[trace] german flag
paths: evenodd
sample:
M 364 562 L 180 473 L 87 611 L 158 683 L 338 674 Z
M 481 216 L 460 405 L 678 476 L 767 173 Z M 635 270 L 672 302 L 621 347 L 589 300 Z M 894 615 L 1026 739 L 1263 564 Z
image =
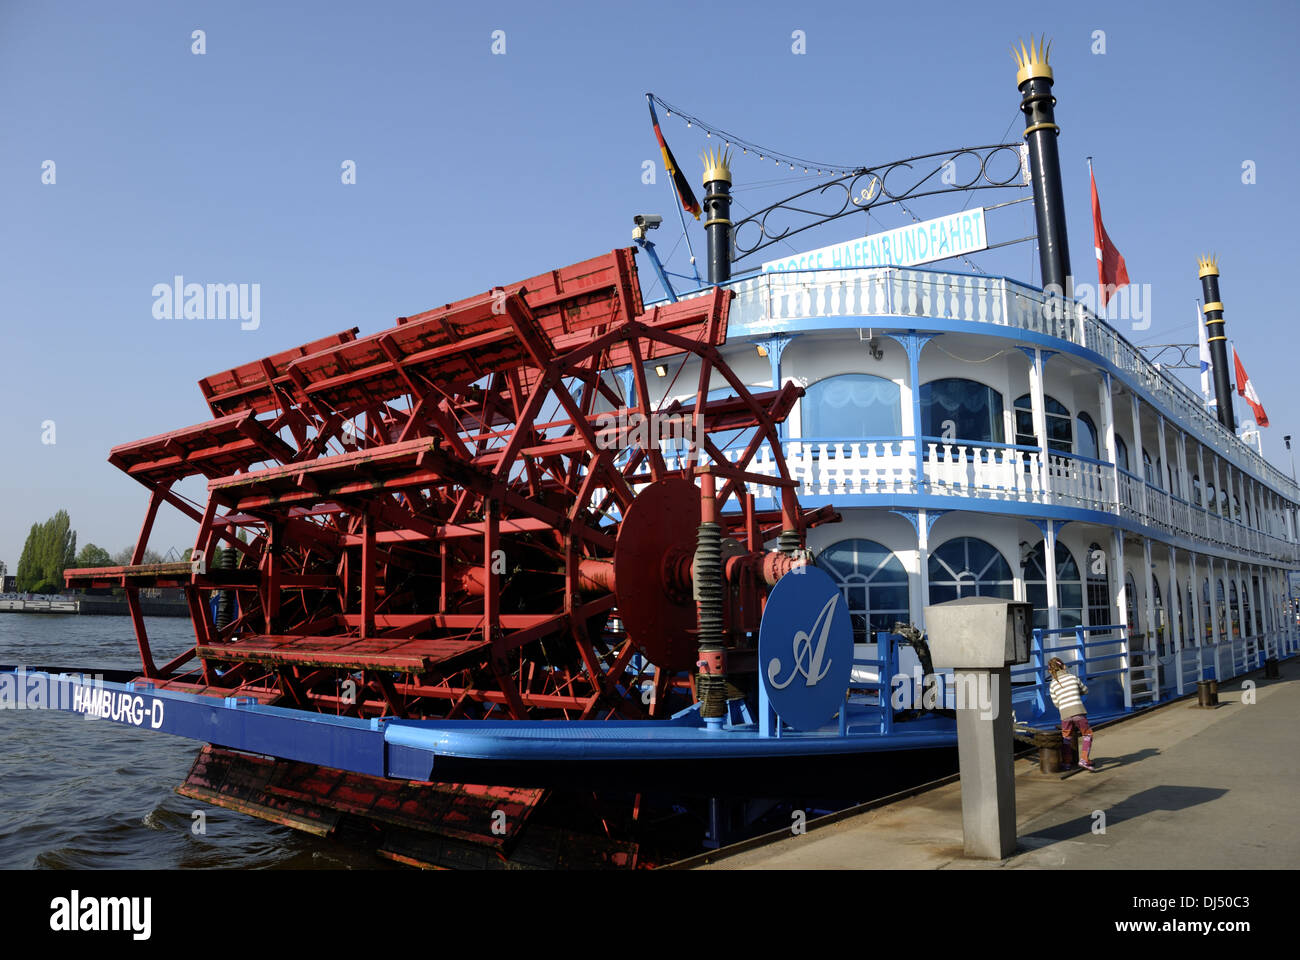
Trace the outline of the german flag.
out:
M 661 149 L 665 170 L 671 177 L 683 208 L 698 220 L 701 214 L 701 207 L 694 194 L 686 177 L 679 168 L 662 134 L 652 100 L 647 96 L 647 100 L 655 134 Z

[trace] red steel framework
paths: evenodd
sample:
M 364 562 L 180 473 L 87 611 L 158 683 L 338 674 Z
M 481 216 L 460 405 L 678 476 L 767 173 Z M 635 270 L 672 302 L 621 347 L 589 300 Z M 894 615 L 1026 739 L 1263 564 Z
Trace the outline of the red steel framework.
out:
M 144 677 L 160 686 L 359 716 L 593 719 L 660 715 L 673 692 L 690 696 L 698 657 L 691 565 L 701 513 L 697 476 L 704 471 L 718 478 L 715 508 L 727 550 L 725 620 L 733 670 L 753 669 L 743 650 L 756 627 L 764 590 L 795 560 L 763 551 L 762 541 L 830 517 L 800 511 L 775 430 L 801 392 L 795 385 L 753 394 L 722 359 L 730 292 L 719 288 L 679 302 L 643 309 L 632 249 L 624 249 L 410 317 L 366 338 L 350 330 L 205 378 L 200 383 L 213 420 L 114 448 L 108 459 L 151 491 L 132 565 L 66 571 L 68 586 L 123 586 L 135 627 Z M 188 600 L 195 646 L 159 667 L 154 660 L 138 600 L 141 587 L 179 586 Z M 152 526 L 162 504 L 173 506 L 200 524 L 191 562 L 142 565 Z M 647 366 L 699 361 L 695 401 L 655 410 L 647 383 Z M 644 436 L 652 416 L 675 418 L 700 456 L 667 456 Z M 172 488 L 191 474 L 208 478 L 207 505 L 191 504 Z M 746 481 L 780 490 L 782 510 L 758 513 Z M 731 461 L 721 452 L 726 440 L 752 428 L 752 439 Z M 752 462 L 766 440 L 776 475 L 753 473 Z M 213 617 L 214 596 L 237 599 L 229 624 Z M 631 366 L 633 390 L 625 399 L 610 371 Z M 707 400 L 720 378 L 735 396 Z M 229 564 L 220 548 L 238 552 Z

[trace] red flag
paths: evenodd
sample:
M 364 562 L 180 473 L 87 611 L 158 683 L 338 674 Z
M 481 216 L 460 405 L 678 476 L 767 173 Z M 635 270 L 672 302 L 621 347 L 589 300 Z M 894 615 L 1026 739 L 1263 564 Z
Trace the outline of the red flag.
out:
M 1265 411 L 1260 403 L 1258 395 L 1246 372 L 1234 347 L 1233 354 L 1238 394 L 1246 399 L 1251 408 L 1258 426 L 1263 427 L 1269 426 L 1269 421 Z
M 1105 307 L 1113 290 L 1130 283 L 1124 259 L 1109 238 L 1103 225 L 1095 179 L 1090 170 L 1092 207 L 1094 230 L 1094 245 L 1098 268 L 1101 306 Z

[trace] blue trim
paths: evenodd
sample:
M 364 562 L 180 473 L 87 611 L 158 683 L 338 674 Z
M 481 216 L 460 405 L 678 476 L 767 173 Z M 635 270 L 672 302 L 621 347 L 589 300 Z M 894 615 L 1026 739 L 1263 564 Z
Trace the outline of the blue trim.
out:
M 1059 534 L 1058 533 L 1068 521 L 1049 519 L 1039 519 L 1035 518 L 1030 520 L 1040 531 L 1046 538 L 1049 527 L 1053 535 Z
M 261 705 L 250 698 L 204 696 L 158 689 L 148 683 L 93 682 L 93 678 L 0 668 L 0 677 L 10 677 L 24 703 L 34 682 L 42 687 L 42 708 L 84 714 L 73 688 L 110 704 L 110 723 L 171 734 L 239 750 L 377 776 L 426 781 L 431 778 L 438 757 L 524 761 L 556 759 L 585 761 L 710 759 L 849 754 L 956 746 L 955 723 L 940 718 L 908 724 L 908 730 L 881 735 L 881 706 L 846 702 L 846 723 L 834 722 L 810 732 L 783 731 L 779 738 L 762 736 L 754 723 L 712 729 L 690 715 L 666 721 L 606 722 L 357 719 Z
M 909 521 L 913 528 L 915 535 L 919 536 L 919 510 L 890 508 L 890 512 L 903 517 Z
M 915 534 L 919 537 L 920 533 L 920 510 L 900 509 L 891 509 L 890 511 L 908 520 L 912 526 Z M 954 512 L 949 510 L 940 510 L 926 509 L 926 533 L 927 541 L 937 520 L 948 512 Z

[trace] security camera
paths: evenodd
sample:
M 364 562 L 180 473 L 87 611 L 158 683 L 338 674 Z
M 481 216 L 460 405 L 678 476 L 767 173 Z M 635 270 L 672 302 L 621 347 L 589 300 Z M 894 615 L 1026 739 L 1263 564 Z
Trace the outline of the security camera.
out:
M 656 215 L 645 215 L 639 214 L 634 216 L 634 220 L 635 228 L 632 235 L 634 240 L 643 240 L 646 234 L 646 231 L 658 228 L 662 222 L 662 216 Z

